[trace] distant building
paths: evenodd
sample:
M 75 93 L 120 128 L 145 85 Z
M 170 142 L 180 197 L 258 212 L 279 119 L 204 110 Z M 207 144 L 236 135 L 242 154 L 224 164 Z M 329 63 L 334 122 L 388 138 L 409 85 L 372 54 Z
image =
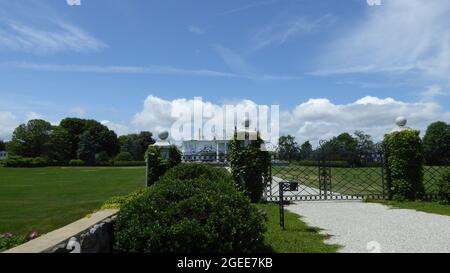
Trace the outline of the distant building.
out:
M 8 153 L 5 151 L 0 151 L 0 160 L 5 160 L 7 157 Z
M 183 141 L 182 146 L 182 160 L 186 162 L 225 162 L 229 151 L 229 140 L 190 140 L 188 141 Z

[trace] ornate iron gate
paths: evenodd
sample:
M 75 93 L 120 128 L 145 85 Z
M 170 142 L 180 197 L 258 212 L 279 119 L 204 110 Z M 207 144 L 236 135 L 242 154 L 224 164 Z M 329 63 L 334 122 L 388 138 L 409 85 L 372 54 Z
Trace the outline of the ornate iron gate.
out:
M 327 142 L 321 142 L 320 152 L 314 161 L 296 160 L 285 160 L 281 158 L 276 158 L 272 160 L 271 173 L 271 179 L 267 182 L 266 200 L 271 201 L 279 201 L 279 182 L 295 182 L 299 184 L 298 191 L 285 192 L 283 198 L 287 201 L 332 200 L 361 200 L 366 198 L 377 199 L 381 199 L 385 197 L 385 184 L 381 152 L 378 145 L 369 147 L 363 152 L 356 153 L 356 150 L 348 151 L 347 150 L 329 146 Z

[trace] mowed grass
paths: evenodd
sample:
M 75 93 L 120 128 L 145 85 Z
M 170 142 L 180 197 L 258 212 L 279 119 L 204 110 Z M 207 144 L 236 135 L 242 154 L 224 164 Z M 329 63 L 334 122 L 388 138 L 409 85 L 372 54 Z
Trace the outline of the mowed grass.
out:
M 285 210 L 285 230 L 282 230 L 279 223 L 279 205 L 269 203 L 267 204 L 257 204 L 256 206 L 266 212 L 268 217 L 267 227 L 268 229 L 265 235 L 266 244 L 270 246 L 275 253 L 335 253 L 341 246 L 325 244 L 324 242 L 328 237 L 319 233 L 320 229 L 310 227 L 300 220 L 300 216 Z
M 393 209 L 397 208 L 406 209 L 410 209 L 423 212 L 436 214 L 450 216 L 450 205 L 441 204 L 437 202 L 417 201 L 410 201 L 400 202 L 394 201 L 372 200 L 366 200 L 369 202 L 378 203 L 392 207 Z
M 69 168 L 53 167 L 51 168 L 27 169 L 18 169 L 0 168 L 0 233 L 9 232 L 16 234 L 28 234 L 33 231 L 37 231 L 41 234 L 51 231 L 75 221 L 100 208 L 104 201 L 113 196 L 127 194 L 143 186 L 145 177 L 145 168 Z
M 331 179 L 332 191 L 342 194 L 351 195 L 382 195 L 383 191 L 383 180 L 381 167 L 375 168 L 364 167 L 358 168 L 343 168 L 333 167 L 331 170 Z M 319 167 L 300 166 L 292 164 L 288 166 L 277 166 L 272 168 L 272 175 L 280 178 L 286 180 L 299 182 L 302 185 L 314 188 L 319 189 Z M 426 194 L 435 195 L 437 191 L 437 183 L 448 167 L 426 166 L 424 170 L 424 183 Z

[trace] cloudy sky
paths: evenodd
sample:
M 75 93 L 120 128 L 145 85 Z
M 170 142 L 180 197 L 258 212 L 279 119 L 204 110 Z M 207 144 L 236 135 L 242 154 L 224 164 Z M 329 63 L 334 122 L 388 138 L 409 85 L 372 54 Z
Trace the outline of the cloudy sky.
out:
M 8 139 L 16 126 L 32 118 L 42 118 L 55 123 L 67 116 L 93 118 L 101 121 L 121 134 L 142 130 L 158 131 L 171 126 L 170 109 L 188 108 L 194 97 L 202 97 L 204 102 L 215 109 L 227 104 L 246 104 L 281 105 L 281 133 L 295 134 L 300 141 L 327 138 L 344 131 L 364 130 L 378 139 L 392 129 L 395 118 L 400 115 L 407 117 L 411 127 L 423 129 L 431 122 L 438 120 L 450 121 L 450 2 L 446 0 L 382 0 L 381 6 L 369 6 L 365 0 L 229 0 L 225 1 L 191 0 L 180 1 L 129 0 L 81 0 L 81 6 L 68 6 L 65 0 L 0 0 L 0 138 Z

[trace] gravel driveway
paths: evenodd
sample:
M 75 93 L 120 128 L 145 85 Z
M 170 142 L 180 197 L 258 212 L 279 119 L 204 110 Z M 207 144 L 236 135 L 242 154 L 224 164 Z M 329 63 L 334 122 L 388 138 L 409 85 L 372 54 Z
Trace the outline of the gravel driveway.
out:
M 299 202 L 287 207 L 288 210 L 302 216 L 302 220 L 309 225 L 323 229 L 323 233 L 333 236 L 326 243 L 342 245 L 341 253 L 368 253 L 372 252 L 393 253 L 432 253 L 437 252 L 450 253 L 450 217 L 404 209 L 394 209 L 380 204 L 366 203 L 359 201 L 313 201 L 309 202 Z

